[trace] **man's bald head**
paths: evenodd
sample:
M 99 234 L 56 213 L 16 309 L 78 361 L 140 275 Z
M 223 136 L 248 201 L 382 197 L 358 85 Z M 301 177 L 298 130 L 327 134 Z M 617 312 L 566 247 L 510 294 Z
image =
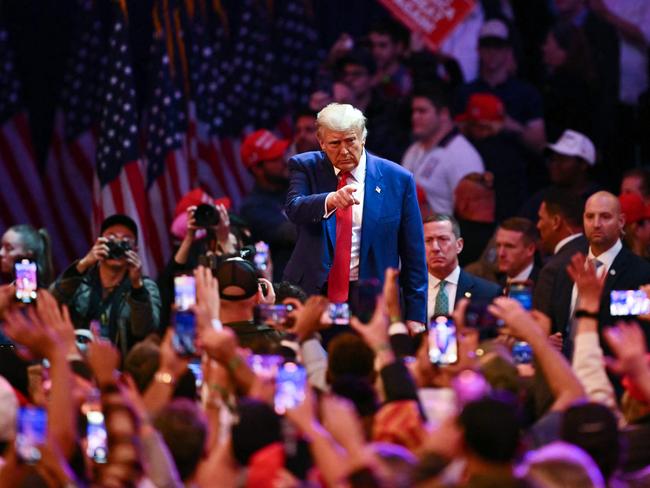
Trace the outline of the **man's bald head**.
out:
M 593 254 L 597 256 L 611 248 L 617 241 L 621 235 L 624 224 L 624 217 L 621 212 L 620 202 L 616 196 L 603 190 L 592 195 L 586 202 L 583 220 L 585 230 L 585 234 L 590 244 Z

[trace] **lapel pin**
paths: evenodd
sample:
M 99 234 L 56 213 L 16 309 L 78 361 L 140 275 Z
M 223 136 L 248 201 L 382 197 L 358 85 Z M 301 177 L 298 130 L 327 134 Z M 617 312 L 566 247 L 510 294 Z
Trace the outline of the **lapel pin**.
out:
M 616 276 L 616 272 L 613 268 L 611 271 L 610 269 L 610 275 L 614 276 L 615 274 Z
M 381 188 L 378 186 L 376 186 L 375 190 L 378 194 L 381 193 Z

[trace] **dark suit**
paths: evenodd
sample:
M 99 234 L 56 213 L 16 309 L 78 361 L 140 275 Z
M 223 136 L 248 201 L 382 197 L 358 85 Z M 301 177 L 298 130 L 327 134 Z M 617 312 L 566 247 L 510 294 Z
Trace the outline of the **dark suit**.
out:
M 567 243 L 553 256 L 541 270 L 537 280 L 533 296 L 533 307 L 547 315 L 552 320 L 552 332 L 562 331 L 568 320 L 573 283 L 566 272 L 566 268 L 574 254 L 579 252 L 586 255 L 588 251 L 588 242 L 583 234 Z
M 414 181 L 412 175 L 399 165 L 366 152 L 366 169 L 360 253 L 359 279 L 376 278 L 383 282 L 385 270 L 389 267 L 401 267 L 400 280 L 404 303 L 406 319 L 426 323 L 427 275 L 422 220 L 417 201 Z M 324 220 L 325 199 L 329 193 L 336 190 L 338 181 L 331 163 L 322 151 L 314 151 L 295 156 L 289 160 L 290 184 L 286 206 L 287 215 L 298 227 L 297 243 L 284 274 L 285 279 L 300 286 L 309 294 L 318 294 L 322 292 L 332 265 L 336 238 L 336 213 Z
M 460 300 L 465 297 L 470 298 L 488 299 L 491 300 L 502 294 L 502 288 L 497 284 L 478 277 L 462 270 L 461 269 L 456 293 L 455 306 L 457 305 Z
M 539 275 L 540 271 L 540 267 L 535 263 L 534 263 L 533 267 L 526 281 L 529 282 L 534 291 Z M 506 273 L 499 273 L 497 276 L 499 285 L 505 293 L 508 287 L 508 279 Z
M 618 320 L 610 315 L 610 291 L 615 290 L 624 290 L 637 289 L 642 285 L 650 283 L 650 263 L 632 253 L 628 248 L 623 247 L 614 260 L 607 273 L 599 309 L 599 329 L 614 323 Z M 566 339 L 571 337 L 571 325 L 569 321 L 570 307 L 573 284 L 567 272 L 558 274 L 556 289 L 554 295 L 557 301 L 554 305 L 556 309 L 554 315 L 553 330 L 562 332 L 565 338 L 565 353 L 571 351 L 571 346 Z M 602 341 L 603 348 L 607 351 L 606 344 Z

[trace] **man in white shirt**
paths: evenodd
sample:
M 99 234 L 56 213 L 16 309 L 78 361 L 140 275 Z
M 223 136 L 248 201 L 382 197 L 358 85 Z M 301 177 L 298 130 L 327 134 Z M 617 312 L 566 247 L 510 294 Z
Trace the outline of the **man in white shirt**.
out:
M 433 87 L 426 87 L 414 91 L 412 101 L 412 131 L 416 141 L 407 150 L 402 160 L 402 165 L 413 173 L 417 185 L 424 190 L 429 206 L 434 213 L 452 214 L 454 209 L 454 191 L 462 178 L 470 173 L 484 173 L 484 166 L 480 155 L 467 139 L 456 128 L 451 118 L 448 99 L 441 91 Z
M 537 238 L 537 232 L 535 226 L 530 220 L 520 217 L 512 217 L 501 222 L 496 233 L 497 268 L 502 275 L 499 284 L 506 288 L 512 283 L 530 282 L 532 286 L 536 281 L 539 270 L 535 265 L 535 258 Z
M 424 235 L 428 274 L 428 314 L 429 318 L 441 315 L 448 315 L 452 313 L 457 303 L 462 297 L 491 299 L 501 294 L 501 290 L 499 286 L 463 271 L 459 266 L 458 257 L 463 248 L 463 241 L 458 223 L 452 216 L 443 214 L 435 214 L 424 219 Z

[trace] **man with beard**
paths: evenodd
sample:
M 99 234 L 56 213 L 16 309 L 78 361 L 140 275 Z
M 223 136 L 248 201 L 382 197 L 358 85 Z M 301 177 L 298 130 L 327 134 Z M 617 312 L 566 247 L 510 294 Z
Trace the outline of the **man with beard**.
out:
M 288 220 L 283 207 L 287 196 L 288 184 L 288 166 L 284 156 L 291 141 L 278 139 L 274 134 L 264 128 L 246 136 L 241 147 L 241 160 L 253 175 L 255 182 L 252 190 L 243 201 L 239 212 L 249 225 L 254 241 L 264 241 L 269 245 L 273 264 L 273 281 L 280 281 L 285 267 L 296 241 L 296 226 Z

